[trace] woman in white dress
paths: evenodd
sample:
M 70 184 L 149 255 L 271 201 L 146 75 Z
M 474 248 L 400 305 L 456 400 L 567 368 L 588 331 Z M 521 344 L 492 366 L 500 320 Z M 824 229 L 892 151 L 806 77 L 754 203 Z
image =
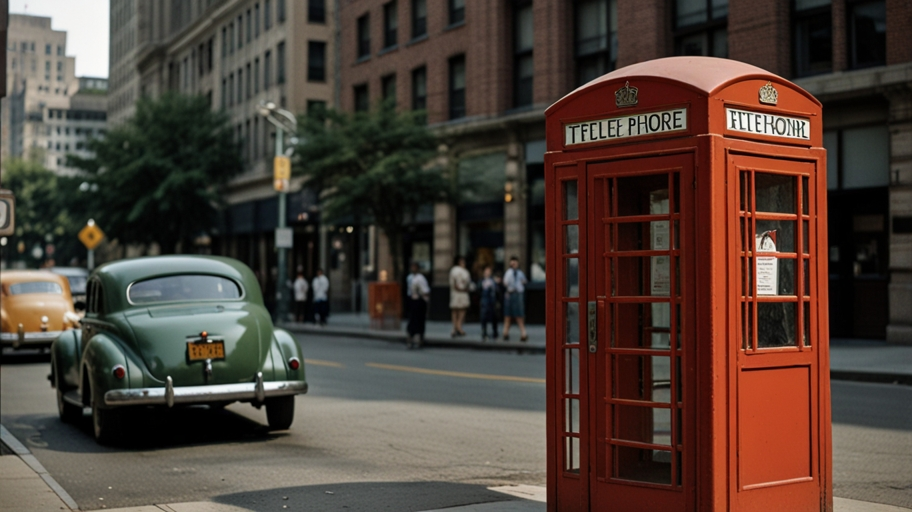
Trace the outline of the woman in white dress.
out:
M 465 336 L 462 326 L 467 310 L 470 305 L 470 298 L 469 294 L 471 282 L 471 276 L 469 272 L 466 268 L 465 257 L 457 256 L 454 260 L 454 265 L 451 270 L 449 275 L 450 291 L 450 303 L 452 327 L 451 337 Z

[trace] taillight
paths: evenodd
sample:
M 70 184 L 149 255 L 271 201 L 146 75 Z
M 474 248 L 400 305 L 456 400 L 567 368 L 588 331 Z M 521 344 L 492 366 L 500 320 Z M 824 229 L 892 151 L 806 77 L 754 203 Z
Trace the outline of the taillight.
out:
M 293 357 L 288 360 L 289 367 L 293 370 L 298 370 L 300 366 L 300 362 L 297 358 Z
M 113 369 L 112 372 L 114 377 L 118 379 L 123 379 L 125 376 L 125 370 L 124 366 L 120 365 L 116 365 Z

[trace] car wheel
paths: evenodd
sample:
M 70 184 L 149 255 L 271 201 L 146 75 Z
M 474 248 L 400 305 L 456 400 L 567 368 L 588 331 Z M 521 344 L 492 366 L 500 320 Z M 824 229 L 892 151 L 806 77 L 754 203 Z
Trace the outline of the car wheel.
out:
M 293 420 L 295 403 L 293 395 L 270 398 L 266 399 L 265 404 L 268 424 L 271 430 L 285 430 L 289 428 Z
M 92 398 L 92 414 L 95 440 L 100 444 L 106 445 L 113 444 L 119 441 L 122 430 L 122 421 L 123 411 L 116 409 L 109 409 L 99 407 L 93 391 Z
M 76 423 L 82 416 L 82 407 L 70 403 L 64 400 L 64 391 L 62 388 L 62 383 L 58 372 L 55 371 L 55 383 L 58 411 L 61 420 L 66 423 Z

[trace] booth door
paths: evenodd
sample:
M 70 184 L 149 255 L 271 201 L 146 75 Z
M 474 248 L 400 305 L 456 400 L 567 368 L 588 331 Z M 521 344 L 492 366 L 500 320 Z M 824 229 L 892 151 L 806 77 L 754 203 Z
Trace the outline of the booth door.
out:
M 632 159 L 589 164 L 587 169 L 588 233 L 588 265 L 579 281 L 587 283 L 587 343 L 589 387 L 588 422 L 583 448 L 588 452 L 589 510 L 610 511 L 681 511 L 694 509 L 694 365 L 694 268 L 692 239 L 693 153 Z
M 813 163 L 732 154 L 728 163 L 731 199 L 738 211 L 738 220 L 731 228 L 732 247 L 739 262 L 731 281 L 738 284 L 738 339 L 731 346 L 736 364 L 737 403 L 730 457 L 732 471 L 732 510 L 819 510 L 823 494 L 821 467 L 821 418 L 824 414 L 826 385 L 821 386 L 820 351 L 826 340 L 819 337 L 818 303 L 827 299 L 817 292 L 821 278 L 818 266 L 817 195 L 816 175 Z

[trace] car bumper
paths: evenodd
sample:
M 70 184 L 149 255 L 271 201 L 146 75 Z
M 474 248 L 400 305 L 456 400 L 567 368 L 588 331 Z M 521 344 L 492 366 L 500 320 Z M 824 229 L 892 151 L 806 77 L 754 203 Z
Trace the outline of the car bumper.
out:
M 5 346 L 10 346 L 17 348 L 28 346 L 49 345 L 64 331 L 47 331 L 43 332 L 4 332 L 0 333 L 0 345 Z
M 301 381 L 285 381 L 263 382 L 262 373 L 258 373 L 255 382 L 230 384 L 195 386 L 174 387 L 171 378 L 166 378 L 166 387 L 133 389 L 110 390 L 104 394 L 104 403 L 109 406 L 148 405 L 166 405 L 170 408 L 176 404 L 199 404 L 230 401 L 249 401 L 262 403 L 266 398 L 302 394 L 308 391 L 308 383 Z

